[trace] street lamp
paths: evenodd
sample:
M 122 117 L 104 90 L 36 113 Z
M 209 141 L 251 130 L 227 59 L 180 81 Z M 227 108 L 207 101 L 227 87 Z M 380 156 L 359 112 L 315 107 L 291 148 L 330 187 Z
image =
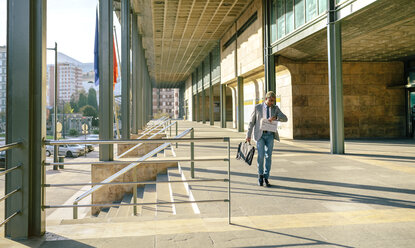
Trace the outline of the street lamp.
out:
M 55 57 L 54 76 L 54 140 L 57 140 L 57 95 L 57 65 L 57 56 L 58 52 L 57 48 L 57 44 L 55 41 L 55 47 L 53 48 L 46 48 L 49 50 L 54 50 L 55 52 Z M 58 158 L 59 148 L 57 145 L 54 145 L 54 163 L 56 163 L 58 162 Z M 58 168 L 59 167 L 55 165 L 52 169 L 57 170 Z

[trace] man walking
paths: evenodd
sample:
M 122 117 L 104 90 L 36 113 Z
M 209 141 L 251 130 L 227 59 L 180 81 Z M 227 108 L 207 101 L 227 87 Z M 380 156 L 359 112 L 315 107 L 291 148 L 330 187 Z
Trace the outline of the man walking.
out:
M 271 168 L 271 162 L 274 139 L 276 139 L 279 141 L 278 131 L 274 132 L 260 130 L 260 126 L 261 120 L 265 118 L 271 122 L 275 120 L 282 122 L 287 122 L 287 117 L 281 111 L 278 106 L 275 105 L 276 101 L 276 96 L 273 91 L 269 91 L 266 95 L 264 103 L 256 105 L 252 114 L 250 122 L 248 127 L 248 131 L 246 137 L 246 141 L 249 142 L 251 141 L 252 132 L 254 132 L 254 137 L 253 137 L 257 144 L 257 155 L 258 177 L 258 185 L 262 187 L 265 181 L 265 187 L 270 187 L 271 185 L 268 180 Z M 264 169 L 264 157 L 265 159 L 265 172 Z

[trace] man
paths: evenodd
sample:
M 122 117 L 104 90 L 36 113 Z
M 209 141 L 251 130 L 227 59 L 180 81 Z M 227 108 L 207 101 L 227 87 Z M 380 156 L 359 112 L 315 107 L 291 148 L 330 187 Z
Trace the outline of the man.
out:
M 246 137 L 246 141 L 249 142 L 251 141 L 252 132 L 254 132 L 254 137 L 253 137 L 257 144 L 257 155 L 258 177 L 258 185 L 262 187 L 265 181 L 265 187 L 270 187 L 271 185 L 268 180 L 271 168 L 271 161 L 274 139 L 279 140 L 278 130 L 277 132 L 262 131 L 260 128 L 260 123 L 263 118 L 267 119 L 271 122 L 275 120 L 282 122 L 287 122 L 287 117 L 281 111 L 278 106 L 275 105 L 276 101 L 276 96 L 273 91 L 269 91 L 266 95 L 264 103 L 256 105 L 252 114 L 250 122 L 248 127 L 248 131 Z M 264 169 L 264 157 L 265 159 L 265 172 Z

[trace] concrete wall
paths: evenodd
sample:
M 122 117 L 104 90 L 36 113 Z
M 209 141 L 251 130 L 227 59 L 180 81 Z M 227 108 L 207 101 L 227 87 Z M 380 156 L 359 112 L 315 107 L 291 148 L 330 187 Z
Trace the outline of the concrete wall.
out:
M 137 147 L 129 152 L 122 157 L 125 158 L 134 158 L 141 157 L 145 155 L 159 146 L 163 144 L 164 143 L 145 143 Z M 118 144 L 117 147 L 117 154 L 120 155 L 132 148 L 136 146 L 138 144 Z M 162 128 L 155 130 L 151 133 L 142 137 L 141 136 L 142 135 L 131 135 L 131 139 L 136 139 L 139 137 L 141 137 L 141 139 L 146 139 L 153 135 L 162 129 Z M 156 134 L 152 139 L 161 139 L 166 137 L 166 133 Z M 172 128 L 176 128 L 173 125 Z
M 227 83 L 235 79 L 235 77 L 240 76 L 258 67 L 263 65 L 263 50 L 262 27 L 262 0 L 255 0 L 225 34 L 220 42 L 221 54 L 221 83 Z M 232 42 L 228 47 L 224 49 L 224 45 L 243 25 L 256 11 L 257 13 L 257 17 L 256 21 L 237 37 L 236 41 Z
M 238 75 L 244 74 L 258 67 L 263 65 L 263 39 L 262 31 L 263 33 L 262 24 L 262 0 L 255 0 L 247 9 L 241 16 L 237 21 L 236 25 L 238 29 L 257 11 L 257 20 L 250 26 L 238 37 L 237 42 L 237 59 Z
M 281 110 L 288 118 L 288 122 L 281 122 L 278 127 L 278 131 L 281 138 L 282 137 L 292 139 L 293 137 L 293 96 L 291 80 L 291 73 L 286 67 L 282 66 L 276 66 L 276 90 L 275 92 L 277 96 L 277 100 L 279 100 L 279 106 Z
M 189 120 L 193 121 L 194 120 L 194 116 L 192 114 L 193 99 L 192 94 L 193 96 L 192 87 L 192 77 L 190 76 L 185 82 L 185 94 L 184 98 L 186 102 L 187 99 L 187 113 L 186 119 Z
M 343 62 L 343 68 L 344 118 L 345 138 L 405 137 L 405 97 L 403 89 L 386 88 L 389 85 L 401 83 L 403 79 L 404 65 L 400 62 Z M 294 62 L 280 57 L 277 64 L 285 66 L 291 75 L 292 93 L 292 125 L 293 138 L 329 138 L 329 100 L 328 77 L 328 62 Z M 282 74 L 278 74 L 277 66 L 277 83 L 286 81 L 287 77 Z
M 136 178 L 133 178 L 133 174 L 132 170 L 127 172 L 112 182 L 123 182 L 146 181 L 155 181 L 157 174 L 166 172 L 167 168 L 172 167 L 177 167 L 177 162 L 173 163 L 160 163 L 140 164 L 135 168 L 136 172 Z M 100 189 L 96 191 L 92 194 L 92 204 L 106 204 L 111 203 L 114 201 L 120 201 L 126 193 L 132 193 L 133 185 L 114 185 L 112 186 L 105 186 Z M 119 171 L 128 165 L 117 164 L 115 160 L 113 165 L 107 165 L 109 164 L 101 165 L 92 165 L 91 170 L 91 183 L 100 182 Z M 100 207 L 92 207 L 91 214 L 94 215 L 99 213 Z M 138 185 L 138 187 L 144 187 L 144 185 Z
M 265 95 L 264 94 L 264 84 L 265 80 L 264 75 L 262 72 L 255 76 L 244 79 L 244 129 L 247 130 L 249 122 L 250 122 L 251 116 L 254 110 L 254 106 L 259 103 L 262 103 L 264 99 Z

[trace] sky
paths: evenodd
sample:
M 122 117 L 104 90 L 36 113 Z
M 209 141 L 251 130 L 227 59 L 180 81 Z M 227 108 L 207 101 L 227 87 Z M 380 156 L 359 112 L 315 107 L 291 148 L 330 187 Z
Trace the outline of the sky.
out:
M 47 48 L 53 48 L 56 41 L 58 45 L 58 51 L 63 53 L 83 63 L 93 63 L 96 9 L 98 0 L 47 0 Z M 0 46 L 6 45 L 6 33 L 7 15 L 6 7 L 7 0 L 0 0 Z M 47 64 L 54 63 L 54 55 L 53 51 L 47 51 Z M 117 30 L 118 42 L 120 42 L 120 35 L 121 31 L 120 26 L 114 15 L 114 24 Z

